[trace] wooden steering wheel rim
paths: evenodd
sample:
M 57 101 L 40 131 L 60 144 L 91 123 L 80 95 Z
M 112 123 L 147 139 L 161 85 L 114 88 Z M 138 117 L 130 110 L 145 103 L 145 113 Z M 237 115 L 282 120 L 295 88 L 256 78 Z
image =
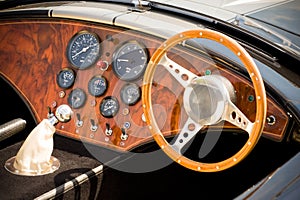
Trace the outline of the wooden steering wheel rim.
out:
M 266 95 L 263 80 L 257 67 L 250 55 L 246 51 L 244 48 L 231 38 L 219 32 L 207 29 L 190 30 L 175 35 L 164 42 L 154 53 L 149 62 L 146 70 L 144 76 L 142 92 L 142 99 L 145 118 L 149 128 L 155 140 L 162 150 L 172 159 L 181 165 L 192 170 L 203 172 L 215 172 L 227 169 L 235 165 L 245 158 L 252 150 L 258 141 L 262 133 L 266 117 Z M 165 139 L 157 124 L 152 110 L 151 95 L 151 89 L 154 73 L 159 62 L 168 50 L 183 41 L 191 38 L 204 38 L 212 40 L 222 44 L 232 51 L 236 55 L 237 55 L 245 66 L 251 78 L 255 92 L 256 104 L 256 115 L 255 120 L 253 123 L 253 128 L 245 145 L 234 155 L 226 160 L 215 163 L 204 163 L 195 161 L 188 158 L 175 151 Z

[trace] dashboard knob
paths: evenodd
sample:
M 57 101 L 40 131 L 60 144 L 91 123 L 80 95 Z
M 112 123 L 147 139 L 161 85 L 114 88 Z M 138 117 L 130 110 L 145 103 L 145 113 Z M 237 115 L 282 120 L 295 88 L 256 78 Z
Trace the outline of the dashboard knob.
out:
M 68 105 L 64 104 L 62 105 L 60 105 L 56 110 L 55 115 L 57 119 L 61 122 L 66 122 L 70 121 L 71 118 L 73 114 L 72 110 Z

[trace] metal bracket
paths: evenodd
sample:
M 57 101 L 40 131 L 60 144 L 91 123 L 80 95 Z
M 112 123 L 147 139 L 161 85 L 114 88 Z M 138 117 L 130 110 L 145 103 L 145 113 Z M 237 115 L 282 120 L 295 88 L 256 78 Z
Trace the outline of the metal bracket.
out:
M 145 12 L 150 10 L 151 9 L 150 2 L 146 1 L 138 0 L 132 0 L 132 2 L 130 2 L 134 4 L 134 7 L 128 8 L 129 11 L 136 12 Z

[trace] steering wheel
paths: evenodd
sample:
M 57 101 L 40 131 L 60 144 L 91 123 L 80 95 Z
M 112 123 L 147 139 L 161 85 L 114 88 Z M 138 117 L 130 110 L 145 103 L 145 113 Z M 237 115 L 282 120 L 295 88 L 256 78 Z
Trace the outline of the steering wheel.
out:
M 249 154 L 256 144 L 261 136 L 266 118 L 266 95 L 263 80 L 256 65 L 246 50 L 233 39 L 219 32 L 207 29 L 201 29 L 199 30 L 190 30 L 175 35 L 164 42 L 154 53 L 149 62 L 144 75 L 142 93 L 142 100 L 145 118 L 149 129 L 155 140 L 163 151 L 172 159 L 181 165 L 192 170 L 203 172 L 215 172 L 227 169 L 237 164 Z M 255 91 L 256 105 L 256 113 L 254 122 L 250 121 L 247 117 L 235 104 L 231 94 L 234 93 L 234 89 L 229 80 L 220 75 L 199 76 L 181 66 L 172 60 L 167 55 L 167 51 L 176 45 L 190 38 L 203 38 L 215 41 L 222 44 L 233 52 L 242 62 L 245 66 L 250 76 Z M 152 109 L 151 94 L 151 90 L 154 73 L 158 65 L 163 65 L 168 71 L 184 88 L 183 99 L 184 108 L 188 117 L 178 135 L 176 140 L 172 145 L 167 142 L 158 126 Z M 216 124 L 222 121 L 227 121 L 236 126 L 242 129 L 248 133 L 248 139 L 240 150 L 231 157 L 219 162 L 211 163 L 205 163 L 192 160 L 184 156 L 181 152 L 183 148 L 204 126 Z M 204 96 L 210 96 L 210 101 L 205 101 L 205 104 L 201 103 Z

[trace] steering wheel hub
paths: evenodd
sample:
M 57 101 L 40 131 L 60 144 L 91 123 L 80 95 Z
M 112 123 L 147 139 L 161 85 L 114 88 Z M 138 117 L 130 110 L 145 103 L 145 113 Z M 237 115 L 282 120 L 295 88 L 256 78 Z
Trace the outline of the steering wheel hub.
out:
M 208 76 L 198 77 L 191 81 L 191 82 L 185 89 L 183 99 L 184 97 L 184 106 L 185 110 L 191 119 L 198 123 L 202 125 L 209 125 L 218 123 L 222 118 L 223 113 L 225 109 L 226 103 L 230 99 L 231 101 L 235 101 L 234 89 L 231 83 L 225 78 L 221 76 L 217 75 L 212 75 Z

